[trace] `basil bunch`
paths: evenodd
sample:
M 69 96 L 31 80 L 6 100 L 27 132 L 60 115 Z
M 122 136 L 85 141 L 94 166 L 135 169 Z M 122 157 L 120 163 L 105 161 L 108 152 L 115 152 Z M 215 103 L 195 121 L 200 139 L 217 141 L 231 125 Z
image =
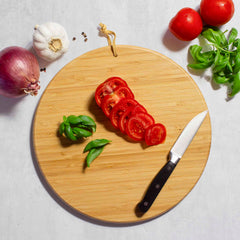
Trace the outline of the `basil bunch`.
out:
M 231 91 L 230 96 L 233 96 L 240 91 L 240 39 L 237 38 L 238 32 L 235 28 L 232 28 L 230 32 L 228 37 L 226 37 L 224 32 L 217 28 L 205 28 L 201 34 L 209 43 L 210 49 L 209 51 L 203 51 L 202 47 L 198 45 L 194 45 L 190 46 L 189 50 L 192 57 L 194 61 L 194 63 L 188 65 L 189 68 L 196 69 L 205 69 L 211 67 L 213 75 L 212 77 L 214 81 L 218 84 L 226 84 L 230 87 Z
M 88 116 L 84 115 L 74 116 L 76 115 L 71 115 L 67 117 L 65 116 L 63 116 L 63 121 L 60 125 L 59 130 L 60 135 L 65 135 L 69 140 L 76 141 L 79 139 L 88 137 L 92 135 L 92 133 L 96 131 L 96 124 L 94 120 Z

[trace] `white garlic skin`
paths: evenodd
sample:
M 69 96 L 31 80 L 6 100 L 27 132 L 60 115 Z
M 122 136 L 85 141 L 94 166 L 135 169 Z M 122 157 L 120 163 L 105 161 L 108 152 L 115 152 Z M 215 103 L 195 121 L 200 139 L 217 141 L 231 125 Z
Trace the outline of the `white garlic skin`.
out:
M 57 23 L 53 22 L 48 22 L 41 25 L 36 25 L 33 36 L 33 47 L 36 52 L 38 56 L 46 61 L 50 62 L 55 60 L 64 54 L 68 50 L 69 46 L 69 40 L 66 32 L 64 28 L 64 27 Z M 55 43 L 61 43 L 61 44 L 57 46 L 60 48 L 54 49 L 54 50 L 49 47 L 51 45 L 49 45 L 53 40 L 58 42 Z

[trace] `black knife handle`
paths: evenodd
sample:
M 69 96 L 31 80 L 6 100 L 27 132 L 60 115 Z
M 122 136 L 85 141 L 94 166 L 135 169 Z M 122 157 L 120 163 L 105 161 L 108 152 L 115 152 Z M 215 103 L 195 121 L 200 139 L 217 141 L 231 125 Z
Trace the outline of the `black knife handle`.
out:
M 138 209 L 142 212 L 144 213 L 148 211 L 148 210 L 151 206 L 158 195 L 160 191 L 166 182 L 173 171 L 176 165 L 170 161 L 168 161 L 158 173 L 154 178 L 151 183 L 143 199 L 138 205 Z

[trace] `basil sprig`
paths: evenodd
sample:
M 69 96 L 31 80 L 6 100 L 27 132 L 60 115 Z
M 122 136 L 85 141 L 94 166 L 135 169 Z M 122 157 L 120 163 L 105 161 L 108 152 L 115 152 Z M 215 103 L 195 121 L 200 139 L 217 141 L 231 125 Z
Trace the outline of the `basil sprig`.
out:
M 85 115 L 74 116 L 76 115 L 71 115 L 67 117 L 65 116 L 63 116 L 63 122 L 60 124 L 59 129 L 59 133 L 60 135 L 64 135 L 67 138 L 72 141 L 76 141 L 79 139 L 86 138 L 92 135 L 96 130 L 96 124 L 94 120 L 90 117 Z
M 198 45 L 194 45 L 190 46 L 189 51 L 193 59 L 194 63 L 188 64 L 188 67 L 194 69 L 206 69 L 211 67 L 212 71 L 212 77 L 214 81 L 218 84 L 225 84 L 229 86 L 230 90 L 229 96 L 233 96 L 240 91 L 240 39 L 237 38 L 238 32 L 235 28 L 232 28 L 227 38 L 224 32 L 217 28 L 205 28 L 201 34 L 203 38 L 207 41 L 207 43 L 209 50 L 203 51 L 202 46 Z
M 86 163 L 87 167 L 90 167 L 91 162 L 99 156 L 102 152 L 105 146 L 111 142 L 110 140 L 104 139 L 95 139 L 88 143 L 84 149 L 83 153 L 88 152 L 88 154 L 86 158 Z

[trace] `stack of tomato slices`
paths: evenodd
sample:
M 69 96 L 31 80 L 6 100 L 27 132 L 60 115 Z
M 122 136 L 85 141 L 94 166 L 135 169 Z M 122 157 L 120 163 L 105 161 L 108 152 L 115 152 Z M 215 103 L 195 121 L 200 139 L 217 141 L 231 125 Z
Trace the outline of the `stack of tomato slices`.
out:
M 133 93 L 127 84 L 122 78 L 118 77 L 110 77 L 105 81 L 98 86 L 95 93 L 95 97 L 96 103 L 100 106 L 104 113 L 110 120 L 113 126 L 118 129 L 123 133 L 127 134 L 131 139 L 138 141 L 145 141 L 147 145 L 156 145 L 164 142 L 166 135 L 166 129 L 164 125 L 160 123 L 155 123 L 154 119 L 147 111 L 134 97 Z

